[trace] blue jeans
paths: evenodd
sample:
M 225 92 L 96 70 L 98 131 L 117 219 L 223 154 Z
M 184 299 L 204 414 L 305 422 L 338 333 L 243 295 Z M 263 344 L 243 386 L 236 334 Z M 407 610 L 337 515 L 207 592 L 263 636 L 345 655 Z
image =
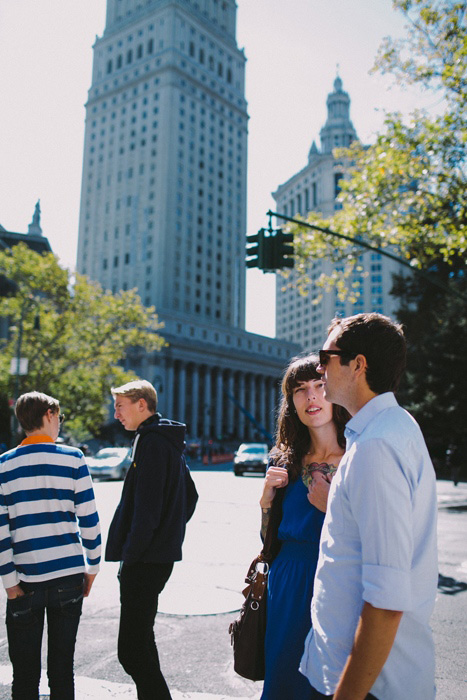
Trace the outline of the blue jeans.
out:
M 50 690 L 50 700 L 74 700 L 74 682 L 73 663 L 75 644 L 83 601 L 83 575 L 79 574 L 37 583 L 19 583 L 26 595 L 7 601 L 6 622 L 10 659 L 13 667 L 12 700 L 38 700 L 41 671 L 41 651 L 45 612 L 47 612 L 48 640 L 47 671 Z
M 121 609 L 118 643 L 118 658 L 126 673 L 131 676 L 136 685 L 138 700 L 171 700 L 170 693 L 160 668 L 159 657 L 154 635 L 154 624 L 158 606 L 158 598 L 172 572 L 173 563 L 140 563 L 130 565 L 122 564 L 119 572 Z

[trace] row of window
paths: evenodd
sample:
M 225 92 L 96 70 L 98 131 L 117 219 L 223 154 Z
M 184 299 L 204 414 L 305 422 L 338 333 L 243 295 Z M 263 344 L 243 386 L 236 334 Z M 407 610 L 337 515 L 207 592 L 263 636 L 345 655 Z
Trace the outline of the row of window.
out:
M 206 65 L 213 72 L 217 72 L 217 73 L 218 77 L 223 78 L 225 73 L 225 77 L 228 84 L 232 84 L 232 71 L 230 67 L 225 71 L 223 63 L 219 61 L 217 63 L 217 71 L 216 70 L 216 61 L 212 55 L 206 56 L 204 48 L 199 48 L 197 53 L 194 42 L 190 40 L 189 47 L 189 56 L 193 58 L 197 58 L 201 65 Z
M 92 115 L 96 115 L 100 111 L 104 113 L 101 119 L 101 123 L 105 123 L 109 106 L 117 106 L 119 102 L 123 103 L 125 107 L 128 106 L 129 101 L 140 95 L 140 101 L 143 106 L 147 106 L 149 97 L 146 93 L 150 88 L 150 83 L 146 82 L 139 86 L 136 86 L 129 92 L 125 90 L 118 95 L 113 96 L 110 102 L 105 99 L 101 102 L 93 105 L 88 109 Z M 217 102 L 215 98 L 208 96 L 201 88 L 199 91 L 199 98 L 202 104 L 200 110 L 201 115 L 205 115 L 205 108 L 203 104 L 212 109 L 216 109 L 219 114 L 220 125 L 222 126 L 222 117 L 228 117 L 232 123 L 236 121 L 239 125 L 244 126 L 246 122 L 246 116 L 238 115 L 236 118 L 232 109 L 227 107 L 223 104 Z M 180 93 L 180 103 L 185 104 L 188 98 L 186 94 L 182 91 Z M 191 97 L 197 97 L 198 93 L 197 89 L 191 86 Z M 160 96 L 159 91 L 153 94 L 153 101 L 158 101 Z M 154 86 L 160 86 L 160 78 L 155 78 L 153 82 Z M 193 99 L 190 99 L 192 113 L 195 109 L 196 105 Z M 137 111 L 138 105 L 138 101 L 132 102 L 132 109 Z M 186 82 L 182 80 L 180 84 L 183 91 L 187 87 Z M 91 125 L 95 127 L 98 123 L 94 120 Z M 127 113 L 122 111 L 122 114 Z
M 221 29 L 227 30 L 228 11 L 228 7 L 226 2 L 219 3 L 218 0 L 211 0 L 210 4 L 203 3 L 203 9 L 201 10 L 199 2 L 193 2 L 193 7 L 207 17 L 214 23 L 220 25 Z M 144 8 L 144 4 L 141 2 L 136 4 L 136 8 L 131 5 L 125 11 L 121 4 L 123 4 L 122 0 L 118 0 L 118 4 L 115 9 L 113 21 L 118 23 L 131 16 L 135 11 L 137 12 Z M 164 25 L 164 19 L 161 19 L 159 24 Z M 184 22 L 181 23 L 184 27 Z M 150 28 L 152 29 L 152 24 Z
M 139 43 L 134 53 L 132 48 L 129 48 L 125 54 L 120 53 L 115 60 L 115 65 L 113 59 L 108 59 L 106 66 L 106 74 L 108 75 L 112 73 L 114 69 L 118 70 L 122 68 L 124 64 L 129 66 L 133 61 L 134 56 L 136 60 L 140 60 L 143 56 L 143 44 Z M 154 48 L 154 41 L 151 37 L 147 42 L 146 49 L 146 54 L 150 56 L 153 54 Z M 160 48 L 163 48 L 163 42 L 160 42 Z
M 318 186 L 316 182 L 313 182 L 309 188 L 303 189 L 303 193 L 299 193 L 282 206 L 283 214 L 286 216 L 292 217 L 296 214 L 304 214 L 318 206 Z

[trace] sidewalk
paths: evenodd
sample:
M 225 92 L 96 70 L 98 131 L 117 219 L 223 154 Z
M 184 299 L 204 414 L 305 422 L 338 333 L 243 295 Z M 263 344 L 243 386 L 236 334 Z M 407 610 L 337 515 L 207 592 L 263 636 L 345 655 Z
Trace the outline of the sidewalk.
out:
M 128 684 L 116 683 L 78 676 L 75 678 L 76 700 L 136 700 L 136 693 L 134 684 Z M 252 698 L 242 698 L 237 696 L 234 698 L 224 695 L 217 695 L 206 693 L 183 693 L 175 690 L 171 690 L 172 700 L 252 700 Z M 11 682 L 11 668 L 7 666 L 0 666 L 0 685 L 9 686 Z M 49 700 L 49 691 L 45 675 L 43 674 L 40 687 L 40 700 Z M 0 697 L 10 697 L 8 688 L 8 696 L 1 695 Z
M 182 626 L 184 616 L 186 621 L 207 618 L 217 620 L 220 613 L 220 625 L 227 627 L 227 621 L 222 620 L 222 614 L 238 610 L 243 600 L 239 592 L 245 572 L 245 564 L 254 555 L 246 535 L 238 524 L 234 534 L 238 544 L 234 552 L 227 535 L 232 529 L 230 520 L 225 521 L 223 530 L 218 520 L 206 522 L 200 513 L 201 523 L 198 529 L 191 529 L 186 542 L 185 561 L 176 565 L 170 586 L 162 594 L 160 604 L 160 620 L 165 624 L 161 632 Z M 137 700 L 134 684 L 77 675 L 76 680 L 76 700 Z M 229 695 L 204 692 L 183 692 L 171 689 L 177 687 L 177 674 L 173 674 L 170 684 L 173 700 L 258 700 L 261 694 L 260 683 L 246 696 L 247 689 L 241 685 L 217 684 L 216 691 L 229 687 Z M 460 513 L 459 517 L 463 519 L 462 511 L 467 511 L 467 483 L 461 482 L 456 488 L 450 480 L 437 482 L 438 505 L 440 512 L 455 511 Z M 98 610 L 106 608 L 106 591 L 115 575 L 110 565 L 101 572 L 102 595 L 96 587 L 96 597 L 89 603 Z M 0 700 L 7 700 L 10 696 L 11 669 L 5 649 L 0 668 Z M 113 604 L 104 615 L 100 617 L 97 636 L 117 633 L 110 625 L 117 625 L 117 608 Z M 203 687 L 203 682 L 196 665 L 201 663 L 202 654 L 197 657 L 193 647 L 188 653 L 193 662 L 193 688 Z M 449 611 L 448 619 L 452 620 L 461 611 L 457 609 L 457 597 L 445 595 L 442 601 L 445 606 L 456 604 L 456 613 Z M 117 661 L 113 658 L 114 666 L 106 678 L 123 681 L 127 678 L 123 675 L 118 676 Z M 44 672 L 41 687 L 41 700 L 49 700 L 47 679 Z M 225 545 L 222 549 L 215 548 L 210 538 L 214 529 Z M 186 641 L 183 635 L 172 642 L 172 655 Z M 242 479 L 233 482 L 231 487 L 234 491 L 242 486 Z M 204 646 L 208 638 L 197 636 L 197 644 Z M 190 595 L 186 597 L 186 580 L 190 581 Z M 220 494 L 214 494 L 213 501 L 220 501 Z M 237 549 L 245 542 L 245 550 Z M 211 557 L 214 550 L 217 554 L 215 560 Z M 444 630 L 446 620 L 441 621 Z M 444 669 L 445 661 L 440 659 Z M 211 483 L 210 492 L 215 487 Z M 447 575 L 454 576 L 449 570 Z M 445 700 L 450 696 L 444 695 Z
M 113 683 L 80 677 L 76 679 L 77 695 L 75 700 L 106 700 L 107 698 L 115 700 L 135 700 L 134 685 Z M 222 589 L 218 589 L 219 598 L 214 603 L 212 593 L 207 587 L 205 598 L 194 601 L 185 600 L 183 607 L 184 613 L 190 615 L 193 609 L 208 611 L 210 608 L 214 613 L 213 606 L 218 611 L 224 611 L 236 606 L 242 601 L 226 589 L 222 597 Z M 467 483 L 460 483 L 456 488 L 451 481 L 437 481 L 438 504 L 439 508 L 467 508 Z M 206 693 L 183 693 L 175 690 L 171 691 L 173 700 L 258 700 L 262 692 L 257 694 L 256 699 L 218 695 Z M 173 587 L 172 594 L 166 598 L 164 608 L 166 613 L 181 612 L 180 604 L 183 599 Z M 193 470 L 197 468 L 203 470 L 203 465 L 193 465 Z M 203 586 L 198 592 L 202 595 Z

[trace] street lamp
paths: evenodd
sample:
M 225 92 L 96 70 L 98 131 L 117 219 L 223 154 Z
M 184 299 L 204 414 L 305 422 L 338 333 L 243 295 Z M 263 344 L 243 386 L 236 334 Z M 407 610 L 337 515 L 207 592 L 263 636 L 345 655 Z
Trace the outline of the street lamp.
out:
M 28 372 L 28 359 L 21 356 L 23 337 L 24 320 L 27 312 L 33 306 L 39 304 L 39 300 L 30 294 L 25 299 L 21 306 L 21 310 L 18 327 L 14 326 L 11 326 L 10 330 L 18 330 L 16 350 L 16 357 L 12 358 L 10 373 L 15 375 L 14 401 L 16 401 L 19 395 L 19 381 L 20 375 L 25 376 Z M 34 322 L 33 330 L 40 330 L 40 320 L 39 313 L 37 313 Z
M 35 305 L 39 306 L 40 300 L 30 293 L 25 298 L 22 304 L 18 326 L 11 326 L 10 331 L 17 330 L 16 357 L 12 358 L 10 369 L 10 374 L 15 374 L 14 390 L 13 395 L 14 405 L 20 394 L 20 376 L 25 376 L 28 372 L 28 358 L 21 357 L 23 338 L 24 320 L 27 312 Z M 34 321 L 33 330 L 40 330 L 40 317 L 37 311 Z M 13 411 L 13 420 L 12 430 L 13 434 L 17 432 L 19 424 Z

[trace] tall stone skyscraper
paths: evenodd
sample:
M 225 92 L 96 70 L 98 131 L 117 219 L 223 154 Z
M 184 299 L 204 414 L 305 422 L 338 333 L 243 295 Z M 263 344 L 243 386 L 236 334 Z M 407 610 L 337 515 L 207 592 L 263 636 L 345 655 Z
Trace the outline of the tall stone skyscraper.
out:
M 330 319 L 337 315 L 344 316 L 362 312 L 374 311 L 393 316 L 398 302 L 390 294 L 394 272 L 400 273 L 404 270 L 399 264 L 375 252 L 364 252 L 363 248 L 358 267 L 348 282 L 360 293 L 355 303 L 340 300 L 335 290 L 325 291 L 315 283 L 323 272 L 328 275 L 336 270 L 338 274 L 344 271 L 343 263 L 335 264 L 326 259 L 311 261 L 308 272 L 309 282 L 306 295 L 302 295 L 297 291 L 296 276 L 293 272 L 287 281 L 278 274 L 276 280 L 276 337 L 296 341 L 306 351 L 318 350 L 322 345 Z M 304 216 L 311 210 L 319 211 L 326 217 L 331 217 L 340 206 L 336 198 L 340 190 L 340 181 L 344 175 L 343 163 L 333 155 L 333 149 L 347 147 L 358 138 L 350 117 L 350 97 L 344 90 L 341 78 L 336 76 L 333 91 L 327 97 L 327 120 L 320 132 L 321 146 L 319 150 L 313 140 L 309 153 L 307 165 L 283 184 L 273 194 L 278 212 L 293 218 L 297 214 Z
M 244 89 L 245 57 L 235 43 L 236 1 L 168 1 L 108 0 L 106 30 L 95 42 L 92 86 L 88 98 L 78 258 L 78 269 L 114 291 L 138 287 L 143 303 L 155 304 L 159 313 L 184 312 L 198 319 L 217 321 L 240 328 L 244 327 L 245 287 L 244 243 L 246 215 L 247 116 Z
M 254 435 L 255 431 L 226 395 L 242 396 L 249 412 L 257 419 L 265 382 L 268 401 L 259 419 L 272 426 L 272 387 L 293 349 L 291 345 L 245 333 L 245 259 L 247 143 L 247 108 L 244 94 L 245 56 L 236 43 L 236 0 L 108 0 L 105 32 L 95 41 L 92 83 L 87 104 L 77 269 L 113 292 L 137 287 L 144 304 L 154 305 L 165 326 L 163 334 L 171 345 L 160 355 L 133 360 L 133 370 L 159 385 L 163 409 L 188 423 L 191 435 Z M 254 391 L 246 390 L 249 381 Z

